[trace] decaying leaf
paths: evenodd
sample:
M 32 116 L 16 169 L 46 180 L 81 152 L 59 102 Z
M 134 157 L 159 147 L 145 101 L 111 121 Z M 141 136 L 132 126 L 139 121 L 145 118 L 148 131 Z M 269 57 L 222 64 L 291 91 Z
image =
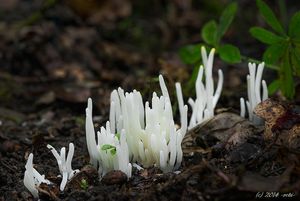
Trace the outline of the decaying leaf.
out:
M 300 109 L 295 106 L 288 105 L 285 103 L 281 103 L 272 99 L 268 99 L 258 104 L 254 111 L 254 113 L 265 120 L 265 127 L 264 138 L 267 140 L 276 140 L 276 143 L 291 148 L 300 148 Z
M 250 143 L 246 142 L 236 147 L 230 152 L 229 157 L 230 162 L 235 163 L 248 161 L 253 158 L 257 156 L 261 151 L 261 146 L 257 145 L 253 143 Z
M 60 200 L 59 198 L 59 194 L 60 192 L 58 186 L 57 186 L 54 184 L 48 185 L 44 183 L 43 184 L 42 182 L 38 188 L 39 194 L 41 199 L 44 200 L 44 199 L 47 200 Z
M 250 122 L 246 119 L 234 113 L 225 112 L 219 114 L 215 116 L 209 120 L 198 125 L 192 129 L 188 131 L 183 141 L 183 151 L 186 155 L 193 147 L 201 147 L 205 149 L 213 146 L 219 143 L 223 143 L 227 149 L 231 149 L 233 147 L 240 145 L 245 142 L 249 137 L 254 135 L 260 132 L 261 128 L 255 126 Z

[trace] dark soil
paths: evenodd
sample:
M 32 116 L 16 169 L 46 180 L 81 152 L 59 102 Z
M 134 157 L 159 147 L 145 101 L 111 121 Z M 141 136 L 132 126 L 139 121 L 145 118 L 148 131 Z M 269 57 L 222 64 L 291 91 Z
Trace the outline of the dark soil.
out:
M 206 21 L 220 14 L 226 2 L 212 1 L 195 2 L 191 1 L 173 1 L 169 2 L 121 0 L 105 1 L 79 1 L 73 0 L 57 1 L 26 1 L 16 0 L 0 1 L 0 42 L 0 201 L 23 200 L 34 200 L 23 184 L 25 165 L 28 155 L 33 152 L 35 168 L 55 184 L 54 186 L 40 186 L 40 200 L 218 200 L 253 200 L 262 198 L 277 199 L 284 198 L 290 200 L 298 198 L 300 190 L 300 149 L 291 149 L 263 139 L 263 128 L 246 125 L 238 135 L 249 134 L 239 145 L 228 147 L 229 138 L 221 139 L 215 129 L 203 131 L 207 133 L 200 139 L 198 131 L 191 131 L 183 144 L 184 156 L 182 165 L 178 172 L 164 174 L 155 167 L 139 171 L 134 168 L 132 177 L 128 182 L 121 172 L 112 172 L 100 181 L 96 172 L 90 167 L 85 136 L 85 108 L 88 97 L 92 97 L 95 106 L 93 111 L 95 127 L 100 128 L 108 118 L 110 92 L 120 86 L 127 91 L 134 89 L 140 90 L 147 101 L 153 91 L 159 91 L 159 85 L 156 78 L 160 72 L 164 75 L 171 94 L 175 102 L 174 84 L 177 80 L 186 86 L 193 68 L 182 63 L 177 53 L 178 49 L 184 45 L 200 41 L 199 30 Z M 246 95 L 245 76 L 248 70 L 245 66 L 228 66 L 216 58 L 215 65 L 217 70 L 221 65 L 225 76 L 225 81 L 222 96 L 218 104 L 218 112 L 225 111 L 239 113 L 239 98 Z M 83 170 L 67 186 L 63 193 L 59 193 L 57 187 L 60 183 L 59 172 L 56 161 L 45 145 L 50 144 L 56 148 L 66 147 L 71 141 L 75 144 L 75 152 L 72 165 L 74 169 Z M 248 27 L 238 19 L 236 24 L 225 38 L 253 56 L 261 55 L 263 49 L 255 44 L 251 38 L 240 40 L 247 33 Z M 255 5 L 242 0 L 239 4 L 241 10 L 250 7 L 249 11 L 244 13 L 243 20 L 259 23 L 253 13 Z M 236 130 L 235 126 L 223 128 L 219 130 L 232 137 Z M 265 73 L 267 82 L 273 79 L 274 72 Z M 187 87 L 184 91 L 185 98 L 194 95 Z M 81 186 L 80 182 L 84 177 L 88 182 L 87 188 Z M 291 8 L 299 8 L 299 3 L 291 1 Z M 298 118 L 293 124 L 299 124 Z M 245 125 L 239 121 L 238 125 Z M 237 15 L 242 16 L 242 12 Z

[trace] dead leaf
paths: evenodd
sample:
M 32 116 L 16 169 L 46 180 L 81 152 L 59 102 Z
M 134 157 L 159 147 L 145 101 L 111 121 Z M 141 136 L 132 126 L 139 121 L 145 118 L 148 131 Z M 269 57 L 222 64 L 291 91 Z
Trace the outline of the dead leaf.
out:
M 239 145 L 245 142 L 249 137 L 254 135 L 260 132 L 261 128 L 255 127 L 252 123 L 238 115 L 233 113 L 225 112 L 219 114 L 197 126 L 188 131 L 183 140 L 183 150 L 188 152 L 191 147 L 199 147 L 206 148 L 211 147 L 217 144 L 217 143 L 221 143 L 225 144 L 227 149 L 230 149 Z
M 42 200 L 46 199 L 44 200 L 58 200 L 56 201 L 60 200 L 59 197 L 60 192 L 58 186 L 57 186 L 54 184 L 46 185 L 48 184 L 42 183 L 37 187 L 37 188 L 39 192 L 39 196 Z
M 229 155 L 230 159 L 230 161 L 234 163 L 241 162 L 243 162 L 242 163 L 251 159 L 252 157 L 261 152 L 261 147 L 255 144 L 249 143 L 245 142 L 247 143 L 244 143 L 239 146 L 235 147 L 236 148 L 232 150 Z

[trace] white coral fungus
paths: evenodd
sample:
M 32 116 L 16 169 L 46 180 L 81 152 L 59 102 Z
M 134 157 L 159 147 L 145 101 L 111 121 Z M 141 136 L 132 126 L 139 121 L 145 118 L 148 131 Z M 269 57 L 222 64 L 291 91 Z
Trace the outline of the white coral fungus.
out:
M 130 157 L 133 162 L 137 162 L 146 167 L 153 165 L 159 167 L 162 171 L 167 172 L 177 168 L 180 166 L 182 159 L 182 154 L 181 143 L 187 129 L 187 106 L 183 105 L 183 101 L 180 84 L 176 82 L 176 87 L 180 113 L 181 117 L 181 128 L 177 129 L 173 119 L 173 114 L 169 94 L 163 78 L 160 74 L 159 81 L 162 92 L 162 96 L 158 97 L 156 93 L 154 92 L 152 97 L 151 104 L 147 101 L 144 106 L 141 94 L 135 90 L 130 93 L 125 93 L 120 87 L 118 90 L 114 90 L 111 95 L 111 107 L 110 114 L 111 130 L 114 132 L 120 132 L 121 128 L 125 130 L 128 144 Z
M 100 167 L 104 173 L 112 169 L 119 169 L 126 173 L 131 169 L 131 164 L 127 163 L 127 159 L 131 158 L 131 161 L 140 163 L 143 167 L 147 167 L 154 165 L 158 167 L 165 172 L 172 171 L 180 166 L 182 159 L 182 154 L 181 143 L 187 129 L 187 106 L 183 104 L 183 99 L 180 84 L 176 82 L 176 88 L 179 105 L 179 109 L 181 117 L 181 128 L 177 129 L 173 119 L 172 108 L 168 91 L 162 76 L 160 74 L 159 81 L 162 92 L 162 96 L 158 97 L 154 91 L 150 105 L 147 101 L 144 106 L 141 94 L 135 90 L 129 93 L 120 88 L 111 93 L 110 121 L 106 124 L 106 128 L 102 128 L 98 134 L 98 144 L 94 141 L 95 137 L 93 125 L 91 118 L 91 99 L 88 100 L 88 107 L 86 112 L 87 116 L 86 121 L 86 126 L 87 144 L 92 164 L 97 164 L 96 160 L 99 160 Z M 119 159 L 115 161 L 112 158 L 107 156 L 108 153 L 99 150 L 101 146 L 109 144 L 116 148 L 116 154 Z M 115 136 L 120 133 L 120 152 L 118 149 L 118 140 Z M 113 167 L 113 164 L 120 164 Z M 119 157 L 120 153 L 124 155 Z M 121 158 L 123 161 L 121 164 Z
M 118 133 L 112 133 L 110 123 L 108 120 L 105 127 L 101 127 L 97 134 L 97 144 L 96 139 L 95 132 L 92 119 L 92 100 L 90 97 L 88 100 L 88 106 L 86 110 L 86 135 L 87 145 L 90 157 L 91 164 L 96 168 L 98 168 L 99 173 L 100 177 L 112 170 L 120 170 L 126 174 L 129 179 L 131 176 L 132 166 L 129 161 L 129 157 L 128 146 L 126 140 L 126 135 L 125 130 L 122 130 Z
M 79 172 L 79 170 L 73 170 L 71 165 L 73 156 L 74 154 L 74 145 L 73 143 L 69 143 L 69 151 L 66 159 L 66 152 L 65 147 L 62 147 L 59 155 L 55 148 L 48 144 L 46 148 L 51 149 L 52 154 L 53 154 L 57 161 L 59 168 L 59 170 L 62 176 L 62 180 L 60 186 L 60 190 L 63 191 L 67 183 L 67 181 L 71 179 L 75 174 Z
M 200 66 L 197 78 L 195 88 L 196 86 L 196 99 L 189 98 L 188 102 L 192 108 L 192 115 L 189 124 L 189 129 L 204 121 L 214 116 L 214 110 L 218 101 L 222 91 L 223 81 L 223 73 L 221 69 L 218 70 L 218 77 L 219 79 L 217 85 L 216 91 L 214 91 L 214 84 L 212 72 L 213 64 L 215 49 L 211 49 L 211 50 L 208 56 L 206 50 L 203 46 L 201 50 L 203 65 Z M 205 75 L 205 85 L 203 82 L 203 75 Z
M 264 121 L 263 120 L 256 116 L 253 112 L 253 111 L 257 104 L 268 98 L 268 91 L 267 86 L 265 80 L 262 80 L 262 76 L 264 67 L 264 62 L 259 64 L 257 68 L 255 63 L 249 63 L 248 65 L 250 74 L 247 75 L 247 83 L 248 101 L 246 101 L 246 105 L 247 107 L 249 120 L 253 122 L 253 123 L 257 125 L 262 123 Z M 245 102 L 244 98 L 241 98 L 240 101 L 241 112 L 240 116 L 245 117 L 246 111 L 245 106 Z
M 45 180 L 45 176 L 40 174 L 33 166 L 33 154 L 31 153 L 28 158 L 25 167 L 26 169 L 24 175 L 24 179 L 23 181 L 26 188 L 30 191 L 34 198 L 38 198 L 38 192 L 37 187 L 42 183 L 50 184 L 50 181 L 46 179 Z

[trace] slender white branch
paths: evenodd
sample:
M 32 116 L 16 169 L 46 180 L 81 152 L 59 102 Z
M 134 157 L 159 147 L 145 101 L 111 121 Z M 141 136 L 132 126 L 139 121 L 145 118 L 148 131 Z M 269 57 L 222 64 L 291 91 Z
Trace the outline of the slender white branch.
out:
M 42 183 L 50 184 L 51 183 L 49 180 L 45 179 L 45 176 L 40 174 L 33 166 L 33 155 L 31 152 L 27 160 L 25 167 L 24 177 L 23 181 L 24 185 L 30 192 L 33 196 L 34 198 L 38 198 L 39 197 L 37 187 Z
M 263 62 L 259 64 L 257 68 L 255 63 L 250 63 L 248 64 L 249 70 L 249 75 L 247 75 L 247 89 L 248 101 L 246 101 L 246 103 L 248 114 L 249 120 L 258 125 L 263 123 L 263 120 L 256 116 L 253 112 L 257 104 L 258 104 L 262 101 L 268 98 L 268 92 L 266 83 L 263 79 L 261 81 L 264 67 L 264 62 Z M 244 111 L 245 107 L 245 101 L 240 100 L 241 110 L 241 116 L 245 117 L 246 112 Z
M 75 174 L 79 172 L 79 170 L 73 170 L 71 165 L 73 156 L 74 154 L 74 145 L 73 143 L 69 143 L 69 150 L 66 159 L 66 151 L 65 147 L 62 147 L 59 155 L 58 153 L 54 147 L 48 144 L 46 148 L 50 149 L 55 158 L 56 158 L 59 169 L 62 176 L 62 181 L 60 185 L 60 190 L 63 191 L 67 183 L 67 181 L 71 179 Z
M 196 89 L 196 100 L 192 100 L 190 97 L 188 101 L 192 108 L 192 115 L 189 124 L 189 129 L 204 121 L 209 118 L 214 117 L 214 110 L 220 97 L 222 90 L 224 78 L 223 75 L 222 70 L 218 69 L 218 81 L 216 91 L 215 91 L 212 71 L 213 67 L 213 62 L 215 50 L 213 47 L 210 52 L 208 56 L 206 50 L 203 46 L 201 51 L 203 66 L 201 65 L 198 73 L 195 87 Z M 203 80 L 203 74 L 205 74 L 205 86 Z

